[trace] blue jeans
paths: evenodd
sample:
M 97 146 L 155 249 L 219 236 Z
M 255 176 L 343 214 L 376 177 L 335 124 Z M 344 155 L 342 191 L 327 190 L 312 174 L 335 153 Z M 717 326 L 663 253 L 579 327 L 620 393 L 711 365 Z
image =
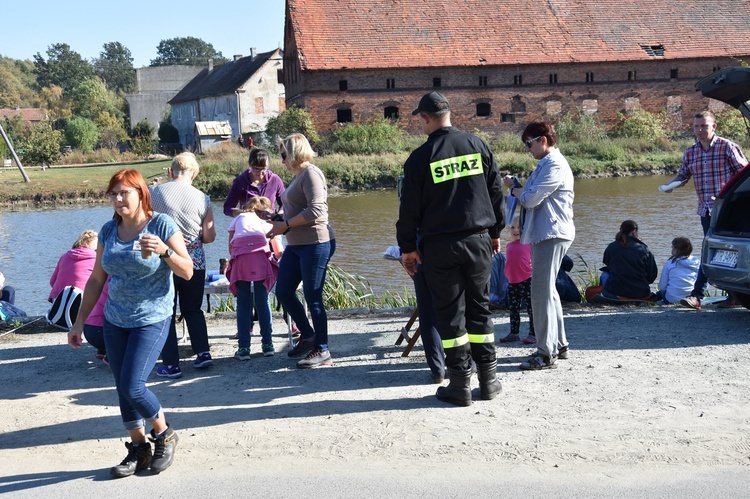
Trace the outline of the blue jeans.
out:
M 104 319 L 104 337 L 108 359 L 115 381 L 122 419 L 126 430 L 135 430 L 145 426 L 145 420 L 152 422 L 162 415 L 162 408 L 157 398 L 146 386 L 146 381 L 157 360 L 167 338 L 171 318 L 167 318 L 159 322 L 135 328 L 121 328 Z
M 104 327 L 86 324 L 84 326 L 83 333 L 85 337 L 89 344 L 96 348 L 97 352 L 98 353 L 102 354 L 106 353 L 106 349 L 103 334 L 103 328 Z
M 322 351 L 328 351 L 328 339 L 327 316 L 323 301 L 323 291 L 328 262 L 332 254 L 330 242 L 305 245 L 287 246 L 281 259 L 278 277 L 276 285 L 276 294 L 284 309 L 289 313 L 299 329 L 303 339 L 315 338 L 316 347 Z M 312 327 L 308 320 L 303 306 L 296 295 L 296 289 L 302 281 L 304 297 L 312 319 Z
M 175 288 L 175 294 L 172 319 L 171 317 L 168 338 L 162 350 L 162 361 L 164 365 L 174 366 L 179 364 L 179 354 L 176 327 L 176 315 L 178 300 L 180 307 L 180 312 L 188 328 L 191 346 L 195 355 L 209 351 L 209 345 L 207 329 L 204 313 L 201 309 L 205 283 L 205 270 L 194 269 L 193 277 L 188 281 L 173 274 L 173 280 Z
M 253 303 L 258 314 L 258 319 L 261 331 L 262 343 L 272 343 L 272 324 L 271 311 L 268 294 L 262 280 L 252 282 L 248 281 L 236 281 L 236 316 L 238 336 L 238 343 L 240 348 L 250 348 L 250 331 L 253 326 Z
M 705 295 L 706 290 L 708 282 L 708 279 L 703 270 L 702 262 L 699 268 L 698 274 L 691 296 L 698 297 L 696 298 L 702 299 Z M 701 224 L 704 236 L 705 237 L 710 226 L 710 216 L 701 216 Z

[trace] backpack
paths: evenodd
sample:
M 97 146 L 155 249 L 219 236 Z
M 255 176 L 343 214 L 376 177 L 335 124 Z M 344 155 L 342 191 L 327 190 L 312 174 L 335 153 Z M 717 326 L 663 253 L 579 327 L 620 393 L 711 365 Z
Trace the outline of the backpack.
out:
M 62 329 L 67 331 L 71 328 L 77 316 L 82 300 L 82 290 L 73 286 L 66 286 L 58 295 L 55 299 L 51 307 L 45 315 L 48 324 Z

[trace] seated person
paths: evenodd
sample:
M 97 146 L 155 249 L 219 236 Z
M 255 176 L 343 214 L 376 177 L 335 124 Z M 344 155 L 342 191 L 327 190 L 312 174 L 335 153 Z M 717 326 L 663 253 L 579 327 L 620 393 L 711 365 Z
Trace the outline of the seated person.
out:
M 73 286 L 82 290 L 84 289 L 87 281 L 93 270 L 96 257 L 96 249 L 98 242 L 98 235 L 96 231 L 90 230 L 86 230 L 79 237 L 73 245 L 71 250 L 62 255 L 58 261 L 55 269 L 50 279 L 51 291 L 47 301 L 53 302 L 60 292 L 67 286 Z
M 504 272 L 506 262 L 506 258 L 502 252 L 499 252 L 493 256 L 491 268 L 490 291 L 489 299 L 490 305 L 490 309 L 505 309 L 507 305 L 507 291 L 509 282 Z
M 697 276 L 701 261 L 696 257 L 691 256 L 693 248 L 690 240 L 685 237 L 676 237 L 672 242 L 671 258 L 669 258 L 663 267 L 659 283 L 659 291 L 653 295 L 654 300 L 664 304 L 676 304 L 691 295 Z
M 572 279 L 568 274 L 572 269 L 574 265 L 573 259 L 566 255 L 563 258 L 561 265 L 556 278 L 556 289 L 560 297 L 561 301 L 580 303 L 582 299 L 580 291 Z
M 604 252 L 603 261 L 606 267 L 602 269 L 601 282 L 603 288 L 601 293 L 605 298 L 617 300 L 651 300 L 650 284 L 654 282 L 659 272 L 653 255 L 648 248 L 638 237 L 638 224 L 631 220 L 626 220 L 621 225 L 614 242 L 610 243 Z
M 11 305 L 15 304 L 15 289 L 11 286 L 5 285 L 5 280 L 4 276 L 0 271 L 0 287 L 1 293 L 0 300 L 10 303 Z

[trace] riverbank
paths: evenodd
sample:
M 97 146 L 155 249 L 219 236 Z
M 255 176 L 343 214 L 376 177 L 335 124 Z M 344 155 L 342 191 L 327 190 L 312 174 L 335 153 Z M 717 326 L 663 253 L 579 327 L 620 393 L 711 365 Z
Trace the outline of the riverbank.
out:
M 394 343 L 408 313 L 333 316 L 329 322 L 333 368 L 300 371 L 286 355 L 286 333 L 279 317 L 275 318 L 277 356 L 264 359 L 254 338 L 252 359 L 246 363 L 235 360 L 234 322 L 224 317 L 209 320 L 209 335 L 216 366 L 202 372 L 192 367 L 189 347 L 182 345 L 184 378 L 170 381 L 151 375 L 149 381 L 181 439 L 173 468 L 157 476 L 144 475 L 125 479 L 130 492 L 168 497 L 186 495 L 210 486 L 212 497 L 236 497 L 238 485 L 262 497 L 287 497 L 325 490 L 326 497 L 464 497 L 467 489 L 481 497 L 497 496 L 497 490 L 549 497 L 742 497 L 750 462 L 750 362 L 750 329 L 747 310 L 705 307 L 702 313 L 679 307 L 610 307 L 583 305 L 564 311 L 572 355 L 554 371 L 522 372 L 516 367 L 532 350 L 524 345 L 497 346 L 503 392 L 493 401 L 476 401 L 468 408 L 455 407 L 436 401 L 420 345 L 405 359 Z M 120 495 L 124 482 L 110 479 L 107 470 L 124 456 L 124 438 L 110 372 L 94 355 L 94 348 L 69 349 L 62 332 L 17 335 L 0 340 L 0 371 L 4 418 L 0 419 L 0 493 L 11 492 L 14 497 Z M 508 315 L 493 315 L 496 337 L 507 334 Z

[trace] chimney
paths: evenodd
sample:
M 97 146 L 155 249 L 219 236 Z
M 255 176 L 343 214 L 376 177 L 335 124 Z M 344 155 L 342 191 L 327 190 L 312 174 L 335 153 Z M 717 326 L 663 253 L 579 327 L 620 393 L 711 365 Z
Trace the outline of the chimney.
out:
M 241 58 L 242 58 L 242 54 L 236 54 L 233 56 L 233 60 L 236 61 Z
M 208 60 L 208 71 L 209 73 L 212 72 L 213 68 L 213 60 L 214 59 L 210 58 Z
M 251 47 L 250 50 L 250 55 L 251 59 L 254 59 L 256 57 L 257 51 L 255 47 Z

